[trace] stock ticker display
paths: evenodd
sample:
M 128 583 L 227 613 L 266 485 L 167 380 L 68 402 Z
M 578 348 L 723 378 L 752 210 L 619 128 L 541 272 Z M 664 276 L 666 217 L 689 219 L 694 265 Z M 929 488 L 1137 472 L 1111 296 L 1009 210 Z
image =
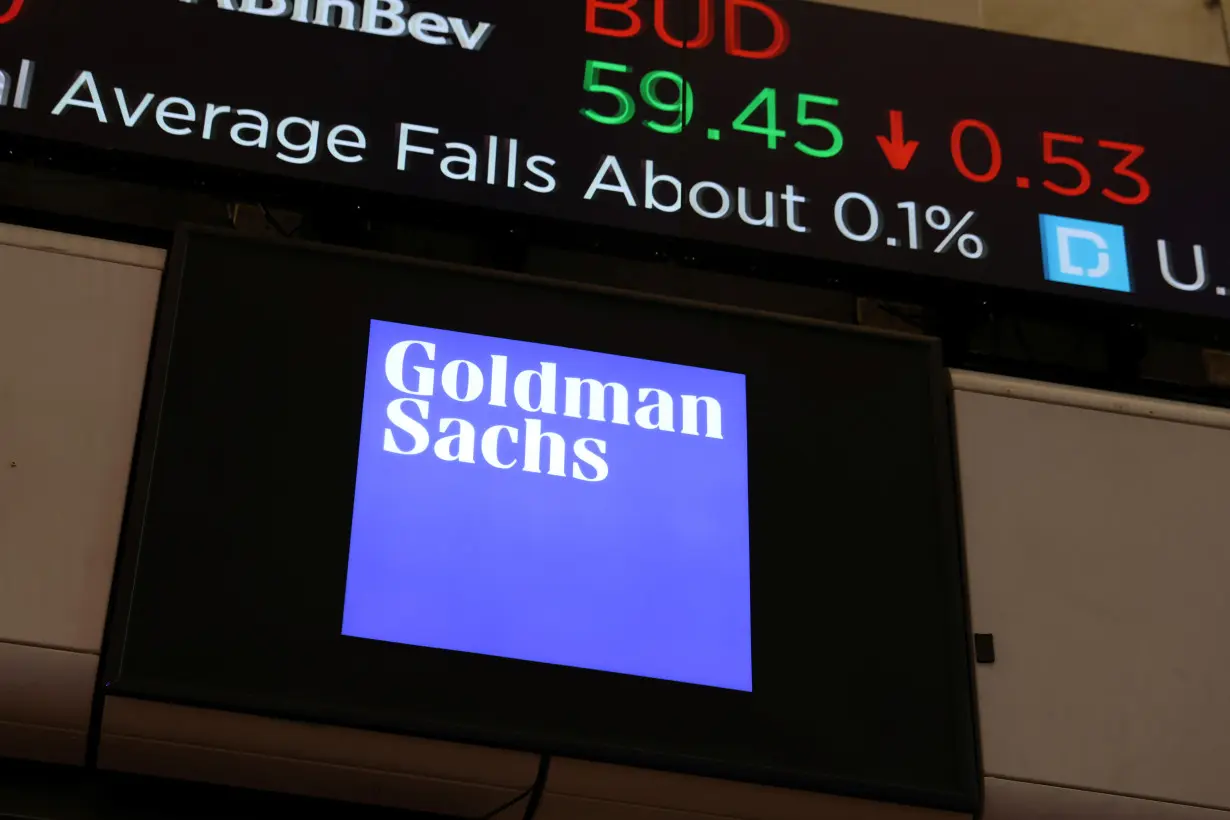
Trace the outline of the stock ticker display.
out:
M 1230 107 L 1230 70 L 844 9 L 795 0 L 551 0 L 530 5 L 473 0 L 128 0 L 121 6 L 89 0 L 12 0 L 0 13 L 0 130 L 201 163 L 912 273 L 1188 313 L 1230 317 Z

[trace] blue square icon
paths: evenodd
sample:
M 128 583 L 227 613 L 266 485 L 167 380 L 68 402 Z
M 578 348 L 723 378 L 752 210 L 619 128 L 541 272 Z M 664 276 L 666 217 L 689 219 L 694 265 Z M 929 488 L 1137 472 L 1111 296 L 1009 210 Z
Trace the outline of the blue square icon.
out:
M 1041 215 L 1041 227 L 1046 279 L 1050 281 L 1122 292 L 1133 292 L 1130 273 L 1123 226 L 1048 215 Z

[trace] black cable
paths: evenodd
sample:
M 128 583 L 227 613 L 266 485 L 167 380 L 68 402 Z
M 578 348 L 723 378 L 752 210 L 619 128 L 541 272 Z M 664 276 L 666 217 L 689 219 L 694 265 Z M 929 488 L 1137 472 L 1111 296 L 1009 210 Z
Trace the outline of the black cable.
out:
M 520 793 L 491 811 L 480 816 L 477 820 L 491 820 L 513 805 L 529 796 L 533 790 L 532 787 Z
M 543 754 L 540 759 L 537 777 L 530 794 L 529 799 L 521 820 L 532 820 L 538 810 L 548 777 L 551 759 L 550 755 Z
M 267 222 L 280 234 L 285 238 L 292 238 L 298 229 L 298 227 L 292 230 L 288 231 L 282 226 L 280 222 L 276 219 L 265 205 L 258 204 Z
M 481 816 L 475 820 L 490 820 L 522 800 L 529 798 L 521 820 L 531 820 L 536 813 L 539 804 L 545 787 L 550 764 L 550 755 L 542 754 L 540 758 L 536 779 L 530 787 L 494 809 Z

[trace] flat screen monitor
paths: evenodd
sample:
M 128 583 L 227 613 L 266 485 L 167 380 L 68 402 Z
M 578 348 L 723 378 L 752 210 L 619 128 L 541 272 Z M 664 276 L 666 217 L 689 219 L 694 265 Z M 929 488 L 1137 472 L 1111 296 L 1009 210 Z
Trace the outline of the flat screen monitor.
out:
M 193 229 L 177 237 L 163 286 L 103 675 L 107 693 L 958 810 L 977 810 L 979 774 L 948 388 L 936 341 L 586 285 L 478 269 Z

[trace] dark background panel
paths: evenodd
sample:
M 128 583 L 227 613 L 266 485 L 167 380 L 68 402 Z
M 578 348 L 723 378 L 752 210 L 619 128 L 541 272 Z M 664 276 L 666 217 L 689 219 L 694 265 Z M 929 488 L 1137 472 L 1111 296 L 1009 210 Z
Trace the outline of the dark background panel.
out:
M 180 243 L 165 295 L 139 467 L 149 478 L 130 506 L 107 678 L 113 692 L 546 751 L 780 784 L 967 808 L 976 792 L 976 757 L 950 450 L 937 350 L 925 341 L 759 319 L 329 250 L 197 233 Z M 746 373 L 748 380 L 750 503 L 752 535 L 754 694 L 340 637 L 340 628 L 368 324 L 371 317 Z

